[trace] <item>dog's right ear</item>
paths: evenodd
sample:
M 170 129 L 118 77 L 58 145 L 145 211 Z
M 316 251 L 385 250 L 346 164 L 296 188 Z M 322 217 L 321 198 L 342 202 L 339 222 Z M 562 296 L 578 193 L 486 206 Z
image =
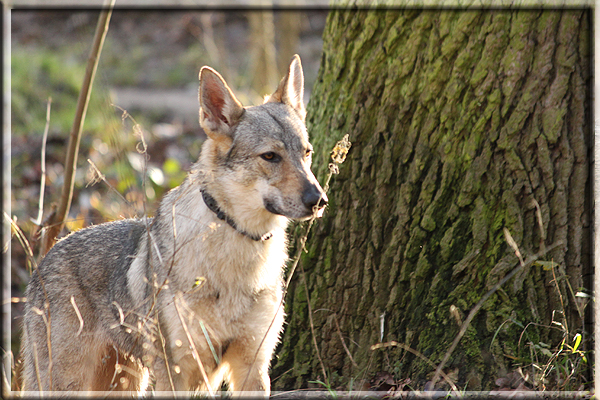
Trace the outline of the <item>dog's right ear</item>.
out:
M 199 100 L 200 108 L 199 113 L 200 124 L 211 139 L 218 140 L 225 137 L 230 138 L 230 134 L 233 127 L 241 117 L 244 111 L 242 104 L 238 101 L 220 74 L 210 67 L 205 66 L 200 70 L 199 77 L 200 82 L 199 93 Z

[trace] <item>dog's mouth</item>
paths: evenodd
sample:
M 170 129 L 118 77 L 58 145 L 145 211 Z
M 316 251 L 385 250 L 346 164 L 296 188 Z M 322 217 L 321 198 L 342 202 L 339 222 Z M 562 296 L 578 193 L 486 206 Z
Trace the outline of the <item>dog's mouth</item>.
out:
M 266 210 L 272 213 L 277 215 L 281 215 L 285 216 L 284 213 L 283 213 L 276 208 L 276 207 L 271 201 L 265 200 L 264 205 Z
M 313 210 L 309 210 L 304 207 L 296 207 L 288 212 L 284 212 L 279 208 L 270 200 L 265 200 L 264 205 L 265 209 L 271 213 L 276 215 L 280 215 L 284 216 L 288 218 L 299 220 L 305 220 L 311 217 L 315 212 L 317 218 L 322 217 L 325 208 L 325 204 L 317 206 L 315 206 Z

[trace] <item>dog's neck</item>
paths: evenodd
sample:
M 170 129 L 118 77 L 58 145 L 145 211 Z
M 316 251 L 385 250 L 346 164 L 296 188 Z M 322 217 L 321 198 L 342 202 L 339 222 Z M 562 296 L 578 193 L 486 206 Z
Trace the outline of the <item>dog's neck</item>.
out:
M 261 236 L 251 234 L 239 228 L 233 219 L 224 212 L 220 208 L 216 200 L 204 189 L 200 189 L 204 201 L 206 205 L 212 212 L 216 214 L 217 218 L 226 222 L 235 230 L 239 233 L 255 241 L 265 241 L 270 239 L 273 235 L 270 231 Z

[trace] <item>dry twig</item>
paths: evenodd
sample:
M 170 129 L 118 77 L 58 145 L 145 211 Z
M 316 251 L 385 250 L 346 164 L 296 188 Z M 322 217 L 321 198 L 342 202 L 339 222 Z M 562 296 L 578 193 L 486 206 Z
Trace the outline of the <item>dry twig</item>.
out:
M 50 114 L 52 98 L 50 96 L 47 103 L 46 118 L 46 122 L 44 130 L 42 142 L 41 159 L 41 173 L 40 192 L 38 210 L 38 215 L 36 219 L 31 221 L 39 227 L 42 223 L 43 210 L 44 198 L 45 187 L 46 173 L 46 151 L 47 139 L 49 128 L 50 118 Z
M 373 350 L 389 347 L 399 347 L 406 351 L 407 351 L 415 355 L 424 361 L 431 366 L 435 366 L 431 360 L 424 355 L 418 351 L 413 349 L 407 345 L 394 341 L 383 343 L 379 343 L 371 346 L 370 349 Z M 454 391 L 458 392 L 458 388 L 455 385 L 450 377 L 442 371 L 440 371 L 440 374 L 445 381 L 449 384 Z M 435 381 L 433 381 L 435 385 Z
M 179 309 L 177 300 L 181 300 L 181 296 L 174 299 L 173 303 L 175 307 L 176 311 L 181 322 L 187 338 L 189 342 L 192 354 L 197 363 L 203 377 L 206 386 L 210 396 L 214 398 L 214 394 L 210 384 L 209 379 L 201 360 L 192 337 L 189 331 L 188 327 L 183 318 Z
M 344 349 L 349 357 L 352 363 L 355 367 L 358 367 L 358 365 L 354 360 L 348 348 L 345 343 L 337 318 L 337 313 L 334 313 L 334 320 L 336 328 L 340 337 L 340 339 Z
M 561 246 L 563 243 L 559 240 L 546 248 L 531 256 L 524 261 L 517 247 L 515 253 L 519 259 L 519 264 L 508 274 L 483 296 L 480 300 L 470 312 L 466 319 L 463 323 L 459 332 L 437 368 L 434 376 L 432 380 L 433 386 L 439 380 L 439 376 L 442 374 L 442 370 L 465 333 L 469 325 L 486 300 L 517 273 L 526 267 L 530 266 L 538 259 L 554 249 Z M 516 244 L 508 232 L 507 241 L 510 245 L 512 243 Z

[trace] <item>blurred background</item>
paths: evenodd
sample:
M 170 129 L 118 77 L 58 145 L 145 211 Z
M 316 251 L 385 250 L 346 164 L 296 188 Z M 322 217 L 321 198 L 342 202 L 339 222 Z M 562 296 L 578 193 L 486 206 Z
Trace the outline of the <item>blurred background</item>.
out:
M 269 10 L 233 11 L 134 11 L 114 10 L 93 86 L 81 141 L 74 193 L 67 226 L 70 231 L 110 220 L 153 213 L 162 194 L 181 183 L 190 167 L 197 159 L 205 136 L 198 124 L 198 71 L 204 65 L 209 65 L 221 73 L 243 105 L 255 105 L 272 92 L 287 69 L 291 56 L 297 52 L 301 56 L 305 77 L 305 103 L 308 103 L 321 59 L 322 37 L 327 11 L 319 10 L 273 11 Z M 38 258 L 38 226 L 31 220 L 37 217 L 40 205 L 41 155 L 48 103 L 51 98 L 46 155 L 46 182 L 42 217 L 49 215 L 54 202 L 58 202 L 63 181 L 63 166 L 70 131 L 99 12 L 75 10 L 12 10 L 11 14 L 11 175 L 12 185 L 10 213 L 31 247 L 34 257 Z M 31 261 L 27 259 L 25 247 L 13 236 L 11 244 L 12 297 L 21 297 L 28 280 Z M 15 356 L 18 351 L 22 303 L 15 303 L 12 310 L 12 349 Z M 143 147 L 148 157 L 144 164 Z

